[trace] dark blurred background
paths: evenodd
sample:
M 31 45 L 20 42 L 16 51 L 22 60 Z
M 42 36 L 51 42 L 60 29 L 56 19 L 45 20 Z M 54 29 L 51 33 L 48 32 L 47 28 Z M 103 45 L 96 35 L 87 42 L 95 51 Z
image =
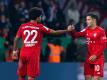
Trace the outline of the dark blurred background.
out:
M 76 28 L 77 31 L 81 31 L 82 29 L 86 27 L 85 21 L 84 17 L 87 13 L 92 12 L 97 15 L 98 15 L 99 19 L 99 20 L 98 24 L 105 29 L 107 35 L 107 0 L 0 0 L 0 61 L 7 62 L 14 62 L 14 61 L 11 56 L 12 55 L 13 41 L 17 31 L 20 25 L 28 21 L 29 21 L 29 19 L 28 12 L 30 8 L 35 7 L 41 7 L 43 10 L 44 11 L 42 15 L 42 23 L 46 26 L 52 29 L 57 30 L 62 29 L 66 29 L 68 24 L 74 24 Z M 41 51 L 41 62 L 58 62 L 56 63 L 63 62 L 84 62 L 86 54 L 87 54 L 87 49 L 84 38 L 79 38 L 74 40 L 70 35 L 66 34 L 56 36 L 44 35 Z M 20 38 L 18 46 L 18 47 L 20 51 L 21 45 L 21 40 Z M 105 50 L 105 61 L 107 58 L 107 50 Z M 50 54 L 55 54 L 55 56 L 51 57 L 53 56 Z M 18 61 L 17 59 L 16 61 Z

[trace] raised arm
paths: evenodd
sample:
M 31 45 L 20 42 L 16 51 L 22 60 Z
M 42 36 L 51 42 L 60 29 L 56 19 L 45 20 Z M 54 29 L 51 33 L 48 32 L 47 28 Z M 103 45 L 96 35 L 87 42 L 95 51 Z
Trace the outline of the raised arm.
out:
M 56 30 L 50 29 L 47 27 L 42 25 L 41 27 L 41 31 L 44 33 L 48 34 L 57 35 L 70 32 L 71 30 L 72 29 L 60 30 Z
M 84 37 L 86 33 L 86 29 L 81 30 L 83 31 L 77 32 L 75 30 L 75 26 L 74 25 L 70 25 L 68 26 L 68 30 L 71 30 L 72 31 L 68 33 L 74 38 L 83 37 Z
M 70 30 L 52 30 L 51 28 L 50 33 L 51 34 L 56 35 L 66 33 L 70 32 Z

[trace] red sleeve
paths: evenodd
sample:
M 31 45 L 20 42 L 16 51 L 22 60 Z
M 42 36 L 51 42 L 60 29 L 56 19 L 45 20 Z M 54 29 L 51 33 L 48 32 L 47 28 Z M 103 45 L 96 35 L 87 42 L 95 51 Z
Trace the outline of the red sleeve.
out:
M 99 55 L 103 53 L 105 48 L 106 48 L 106 44 L 107 40 L 106 35 L 104 30 L 99 33 L 101 33 L 100 36 L 100 43 L 98 44 L 99 48 L 96 50 L 94 54 L 98 56 L 96 57 L 101 56 Z
M 43 25 L 41 25 L 41 30 L 42 32 L 48 34 L 46 33 L 50 33 L 51 30 L 47 27 Z
M 74 38 L 83 37 L 84 37 L 86 33 L 86 29 L 83 29 L 83 30 L 79 32 L 73 31 L 69 34 Z
M 22 36 L 22 26 L 20 26 L 17 32 L 16 37 L 18 37 L 18 38 Z

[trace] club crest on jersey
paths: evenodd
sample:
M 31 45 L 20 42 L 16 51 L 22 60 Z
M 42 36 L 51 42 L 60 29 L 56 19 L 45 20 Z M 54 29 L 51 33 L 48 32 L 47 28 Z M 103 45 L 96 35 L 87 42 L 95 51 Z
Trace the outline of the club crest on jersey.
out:
M 97 33 L 94 33 L 93 36 L 96 37 L 97 35 Z

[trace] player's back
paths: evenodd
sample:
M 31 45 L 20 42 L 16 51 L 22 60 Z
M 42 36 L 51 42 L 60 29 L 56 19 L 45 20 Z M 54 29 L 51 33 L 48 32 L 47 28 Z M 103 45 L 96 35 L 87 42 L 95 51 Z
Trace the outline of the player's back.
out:
M 40 44 L 42 35 L 40 31 L 40 26 L 38 24 L 34 24 L 29 22 L 30 23 L 27 23 L 23 24 L 22 29 L 22 33 L 23 31 L 22 36 L 23 46 L 21 46 L 25 48 L 29 47 L 30 48 L 39 46 L 37 45 Z
M 17 33 L 17 36 L 21 36 L 22 38 L 22 48 L 21 49 L 22 53 L 26 53 L 35 52 L 40 53 L 41 43 L 42 42 L 43 30 L 44 32 L 47 30 L 44 29 L 42 24 L 38 24 L 33 22 L 27 22 L 29 23 L 22 24 L 19 29 Z M 48 28 L 47 31 L 48 33 Z

